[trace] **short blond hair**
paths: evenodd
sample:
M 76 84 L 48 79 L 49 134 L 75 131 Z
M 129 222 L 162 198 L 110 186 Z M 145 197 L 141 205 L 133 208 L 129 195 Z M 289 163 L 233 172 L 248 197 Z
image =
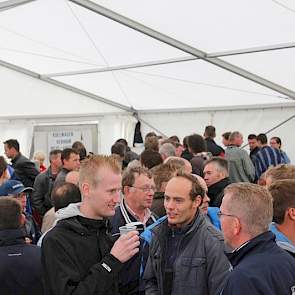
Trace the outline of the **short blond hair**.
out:
M 224 194 L 231 194 L 230 199 L 230 206 L 231 212 L 229 213 L 238 216 L 242 222 L 247 233 L 254 237 L 268 230 L 269 224 L 271 223 L 273 216 L 273 206 L 272 199 L 271 195 L 266 188 L 255 184 L 245 183 L 235 183 L 231 184 L 224 189 Z
M 99 177 L 100 178 L 98 173 L 101 168 L 107 168 L 111 169 L 114 173 L 119 174 L 121 174 L 121 168 L 119 163 L 116 158 L 112 156 L 98 155 L 94 155 L 84 160 L 81 164 L 79 172 L 79 185 L 81 185 L 85 182 L 88 182 L 91 186 L 96 187 L 100 181 Z
M 295 165 L 294 165 L 281 164 L 274 167 L 273 166 L 269 168 L 268 169 L 265 173 L 266 174 L 266 178 L 271 178 L 271 182 L 274 182 L 278 180 L 289 179 L 295 179 Z

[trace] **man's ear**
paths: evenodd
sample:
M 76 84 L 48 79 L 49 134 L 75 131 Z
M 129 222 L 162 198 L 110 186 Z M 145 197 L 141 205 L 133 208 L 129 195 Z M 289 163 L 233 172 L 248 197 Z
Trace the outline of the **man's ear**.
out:
M 201 206 L 202 202 L 202 197 L 199 195 L 198 195 L 193 202 L 195 203 L 192 205 L 196 208 L 199 208 L 197 207 Z
M 128 186 L 124 186 L 123 188 L 123 192 L 124 196 L 130 192 L 130 187 Z
M 83 197 L 88 197 L 90 192 L 90 187 L 89 183 L 85 182 L 80 185 L 81 195 L 83 195 Z
M 237 235 L 241 232 L 242 228 L 241 223 L 239 218 L 234 217 L 234 224 L 233 231 L 234 229 L 234 234 Z

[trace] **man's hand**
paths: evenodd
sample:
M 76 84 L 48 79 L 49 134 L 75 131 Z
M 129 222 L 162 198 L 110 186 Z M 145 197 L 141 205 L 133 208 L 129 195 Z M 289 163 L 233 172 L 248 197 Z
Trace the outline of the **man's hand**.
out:
M 110 252 L 111 254 L 123 263 L 130 259 L 132 257 L 137 253 L 139 252 L 139 245 L 140 245 L 138 233 L 137 231 L 132 231 L 128 233 L 121 236 L 120 237 L 114 244 Z

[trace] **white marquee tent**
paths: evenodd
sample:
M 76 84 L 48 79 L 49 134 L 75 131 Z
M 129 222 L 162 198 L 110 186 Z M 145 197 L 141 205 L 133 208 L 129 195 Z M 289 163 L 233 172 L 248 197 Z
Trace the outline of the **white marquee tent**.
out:
M 282 137 L 284 148 L 291 158 L 295 160 L 295 144 L 292 134 L 295 124 L 295 2 L 290 0 L 261 0 L 257 1 L 225 0 L 188 0 L 184 1 L 168 0 L 155 1 L 115 0 L 0 0 L 0 79 L 1 83 L 0 136 L 1 141 L 14 136 L 20 140 L 25 154 L 30 155 L 37 127 L 46 126 L 85 124 L 97 124 L 98 152 L 109 153 L 110 146 L 118 137 L 125 137 L 132 144 L 134 127 L 138 118 L 142 123 L 143 134 L 152 130 L 168 136 L 176 134 L 182 137 L 193 132 L 202 133 L 206 125 L 214 124 L 217 128 L 219 142 L 221 132 L 239 130 L 244 134 L 265 132 Z

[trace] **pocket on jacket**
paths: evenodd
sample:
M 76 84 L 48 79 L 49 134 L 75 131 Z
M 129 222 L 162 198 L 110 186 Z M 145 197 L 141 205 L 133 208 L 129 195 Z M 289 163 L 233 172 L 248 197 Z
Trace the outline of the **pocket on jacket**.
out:
M 200 292 L 196 294 L 206 294 L 205 290 L 207 285 L 206 272 L 206 258 L 200 257 L 182 257 L 180 263 L 180 267 L 177 272 L 179 281 L 179 288 L 183 294 L 192 294 L 192 290 L 198 289 Z
M 202 266 L 202 265 L 206 263 L 206 259 L 204 258 L 194 258 L 196 257 L 189 258 L 183 257 L 181 263 L 183 266 L 196 267 Z

